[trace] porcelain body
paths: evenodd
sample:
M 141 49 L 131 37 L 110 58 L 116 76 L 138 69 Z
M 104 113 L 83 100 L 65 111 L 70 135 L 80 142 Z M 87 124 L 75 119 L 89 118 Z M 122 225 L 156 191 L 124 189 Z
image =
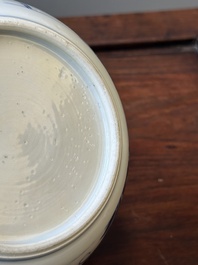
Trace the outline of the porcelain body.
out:
M 1 120 L 4 126 L 1 130 L 0 139 L 2 163 L 0 170 L 3 185 L 1 193 L 0 212 L 3 230 L 0 230 L 0 264 L 41 265 L 75 265 L 82 264 L 98 245 L 102 239 L 107 229 L 121 198 L 126 179 L 128 160 L 128 135 L 125 117 L 120 100 L 111 78 L 93 51 L 70 29 L 54 18 L 35 8 L 15 1 L 0 0 L 0 39 L 2 68 L 0 114 L 6 118 Z

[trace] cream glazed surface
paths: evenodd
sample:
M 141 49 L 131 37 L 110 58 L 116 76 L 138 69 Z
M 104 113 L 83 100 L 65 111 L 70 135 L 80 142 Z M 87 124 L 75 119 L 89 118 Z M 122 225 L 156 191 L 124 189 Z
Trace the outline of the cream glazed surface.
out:
M 0 74 L 1 78 L 0 97 L 0 176 L 1 180 L 0 197 L 0 264 L 6 264 L 13 261 L 25 264 L 49 264 L 49 258 L 54 262 L 67 265 L 82 263 L 98 244 L 115 210 L 120 199 L 125 181 L 128 161 L 128 139 L 125 118 L 119 98 L 108 74 L 98 59 L 85 43 L 73 32 L 57 20 L 27 5 L 12 1 L 0 1 Z M 66 259 L 64 263 L 60 260 L 64 257 Z

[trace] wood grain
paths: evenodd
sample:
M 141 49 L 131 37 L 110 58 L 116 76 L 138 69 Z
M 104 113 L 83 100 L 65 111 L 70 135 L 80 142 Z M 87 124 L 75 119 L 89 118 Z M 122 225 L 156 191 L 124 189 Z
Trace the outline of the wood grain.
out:
M 148 13 L 126 14 L 120 15 L 104 16 L 82 17 L 60 18 L 60 20 L 71 28 L 78 34 L 91 46 L 105 46 L 126 45 L 133 44 L 162 42 L 193 39 L 198 35 L 198 9 L 193 9 L 191 10 L 185 10 L 164 12 Z
M 193 41 L 187 43 L 182 41 L 196 36 L 197 28 L 198 10 L 158 13 L 139 15 L 115 16 L 111 17 L 70 19 L 72 25 L 78 28 L 80 35 L 94 47 L 102 45 L 100 49 L 96 49 L 98 55 L 110 74 L 115 84 L 123 104 L 127 120 L 130 143 L 130 156 L 128 177 L 124 197 L 113 225 L 101 244 L 85 264 L 90 265 L 178 265 L 198 265 L 198 259 L 197 243 L 198 239 L 198 55 Z M 108 49 L 104 46 L 130 43 L 150 43 L 150 45 L 123 48 L 119 46 Z M 177 40 L 180 42 L 170 45 L 170 40 Z M 68 23 L 68 19 L 63 20 Z M 163 47 L 160 42 L 164 42 Z M 127 27 L 130 20 L 131 24 Z M 122 30 L 126 27 L 126 31 Z
M 136 54 L 134 50 L 106 52 L 100 52 L 98 55 L 108 70 L 115 83 L 125 110 L 128 126 L 130 141 L 130 157 L 128 179 L 124 198 L 115 221 L 109 233 L 101 245 L 86 264 L 95 264 L 113 265 L 123 264 L 127 265 L 158 264 L 173 265 L 177 264 L 190 265 L 198 265 L 198 254 L 197 250 L 198 232 L 198 119 L 198 57 L 193 48 L 187 52 L 181 52 L 186 49 L 181 49 L 176 52 L 174 47 L 161 52 L 153 50 L 149 53 L 143 51 Z

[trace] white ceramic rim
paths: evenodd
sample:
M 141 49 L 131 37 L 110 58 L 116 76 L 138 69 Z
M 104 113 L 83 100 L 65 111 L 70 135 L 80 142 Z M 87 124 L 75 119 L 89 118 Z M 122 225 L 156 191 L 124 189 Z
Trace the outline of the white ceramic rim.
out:
M 28 245 L 27 242 L 21 242 L 21 244 L 16 246 L 10 245 L 0 245 L 0 257 L 7 259 L 21 259 L 39 256 L 56 250 L 70 243 L 82 234 L 98 217 L 108 202 L 115 187 L 119 171 L 122 156 L 121 152 L 122 148 L 120 146 L 122 136 L 118 116 L 119 118 L 116 108 L 116 102 L 113 101 L 113 96 L 108 88 L 111 84 L 105 79 L 103 74 L 94 63 L 92 59 L 93 55 L 91 52 L 90 56 L 79 47 L 80 46 L 56 32 L 42 25 L 39 25 L 29 21 L 17 18 L 3 17 L 0 16 L 0 21 L 1 31 L 4 30 L 8 32 L 14 29 L 18 32 L 28 32 L 35 36 L 51 42 L 63 49 L 63 45 L 67 50 L 67 52 L 71 52 L 72 55 L 79 64 L 83 62 L 83 65 L 86 66 L 86 70 L 98 83 L 102 89 L 104 104 L 108 107 L 109 123 L 110 121 L 109 127 L 113 135 L 112 140 L 112 144 L 113 148 L 109 168 L 107 182 L 105 183 L 103 192 L 97 196 L 94 206 L 98 206 L 93 209 L 82 219 L 73 226 L 73 229 L 66 233 L 63 232 L 50 240 L 48 237 L 46 241 L 33 243 Z

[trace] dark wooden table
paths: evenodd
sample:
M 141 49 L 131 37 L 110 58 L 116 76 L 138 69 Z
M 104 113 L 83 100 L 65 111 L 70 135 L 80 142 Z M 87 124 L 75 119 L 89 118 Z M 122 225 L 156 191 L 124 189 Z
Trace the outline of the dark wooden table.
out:
M 140 14 L 134 14 L 94 17 L 69 18 L 61 20 L 74 30 L 92 47 L 107 69 L 115 84 L 123 104 L 127 120 L 130 140 L 130 156 L 128 177 L 124 197 L 112 227 L 101 244 L 91 257 L 87 260 L 86 265 L 184 265 L 198 265 L 198 259 L 198 59 L 196 43 L 196 36 L 198 36 L 198 10 L 185 10 L 181 11 Z

